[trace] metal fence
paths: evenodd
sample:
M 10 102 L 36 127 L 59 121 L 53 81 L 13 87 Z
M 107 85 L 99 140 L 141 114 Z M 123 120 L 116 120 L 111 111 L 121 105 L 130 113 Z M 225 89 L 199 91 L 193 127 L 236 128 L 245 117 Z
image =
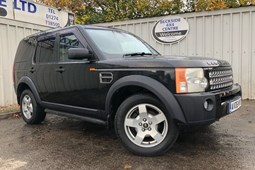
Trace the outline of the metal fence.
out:
M 99 25 L 119 28 L 134 33 L 145 40 L 163 54 L 167 55 L 198 56 L 210 57 L 229 61 L 233 65 L 234 80 L 242 85 L 243 95 L 243 99 L 255 99 L 255 7 L 246 7 L 215 11 L 194 13 L 177 14 L 184 18 L 189 22 L 190 30 L 186 38 L 175 44 L 170 44 L 166 45 L 158 43 L 152 38 L 152 29 L 155 23 L 165 17 L 158 17 L 118 22 L 104 23 Z
M 1 18 L 0 19 L 0 106 L 10 105 L 11 104 L 15 104 L 16 102 L 16 96 L 14 90 L 12 77 L 12 73 L 13 61 L 15 56 L 16 50 L 20 40 L 26 36 L 46 29 L 50 29 L 47 27 L 17 21 Z

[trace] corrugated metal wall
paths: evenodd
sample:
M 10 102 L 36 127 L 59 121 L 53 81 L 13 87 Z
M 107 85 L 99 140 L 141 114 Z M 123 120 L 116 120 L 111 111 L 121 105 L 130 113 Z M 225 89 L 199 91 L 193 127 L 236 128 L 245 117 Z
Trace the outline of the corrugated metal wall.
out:
M 234 80 L 242 85 L 243 95 L 243 99 L 255 99 L 255 7 L 246 7 L 223 10 L 207 12 L 178 14 L 187 20 L 190 26 L 190 30 L 186 38 L 178 43 L 165 45 L 156 42 L 151 35 L 152 28 L 156 22 L 165 17 L 159 17 L 125 21 L 121 22 L 104 23 L 98 25 L 108 26 L 122 29 L 133 33 L 142 38 L 158 50 L 161 54 L 170 55 L 177 55 L 200 56 L 222 59 L 229 61 L 233 65 Z
M 49 27 L 46 27 L 17 21 L 1 18 L 0 19 L 0 106 L 3 106 L 12 104 L 16 103 L 16 96 L 14 90 L 12 76 L 12 69 L 13 61 L 15 56 L 16 50 L 20 40 L 26 36 L 37 32 L 42 30 L 49 29 Z

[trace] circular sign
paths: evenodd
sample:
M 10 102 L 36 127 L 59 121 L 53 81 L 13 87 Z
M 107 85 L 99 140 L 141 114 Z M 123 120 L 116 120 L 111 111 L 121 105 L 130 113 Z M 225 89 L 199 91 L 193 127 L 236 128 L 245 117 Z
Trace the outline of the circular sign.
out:
M 6 9 L 0 7 L 0 16 L 4 16 L 4 18 L 7 14 L 7 13 Z
M 184 38 L 188 34 L 189 28 L 188 22 L 183 18 L 181 17 L 176 16 L 172 16 L 167 18 L 159 20 L 155 25 L 153 28 L 152 33 L 153 37 L 159 42 L 164 43 L 172 43 L 177 42 Z

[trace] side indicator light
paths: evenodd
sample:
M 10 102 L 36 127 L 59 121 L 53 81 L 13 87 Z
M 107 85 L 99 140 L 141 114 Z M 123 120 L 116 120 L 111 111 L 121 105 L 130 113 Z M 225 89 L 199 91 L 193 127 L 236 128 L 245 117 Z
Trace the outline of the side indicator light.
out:
M 93 67 L 92 67 L 88 69 L 91 71 L 95 71 L 97 69 Z
M 187 90 L 186 74 L 186 69 L 184 68 L 177 68 L 175 69 L 176 85 L 176 92 L 179 93 L 187 93 L 188 89 Z

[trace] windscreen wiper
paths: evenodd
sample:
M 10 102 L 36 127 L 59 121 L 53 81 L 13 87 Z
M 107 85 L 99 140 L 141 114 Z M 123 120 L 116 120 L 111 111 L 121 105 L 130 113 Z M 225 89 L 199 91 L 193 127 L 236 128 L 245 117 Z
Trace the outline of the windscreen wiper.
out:
M 138 52 L 134 52 L 136 53 L 128 53 L 123 55 L 123 57 L 130 56 L 141 56 L 148 55 L 152 55 L 152 53 Z

